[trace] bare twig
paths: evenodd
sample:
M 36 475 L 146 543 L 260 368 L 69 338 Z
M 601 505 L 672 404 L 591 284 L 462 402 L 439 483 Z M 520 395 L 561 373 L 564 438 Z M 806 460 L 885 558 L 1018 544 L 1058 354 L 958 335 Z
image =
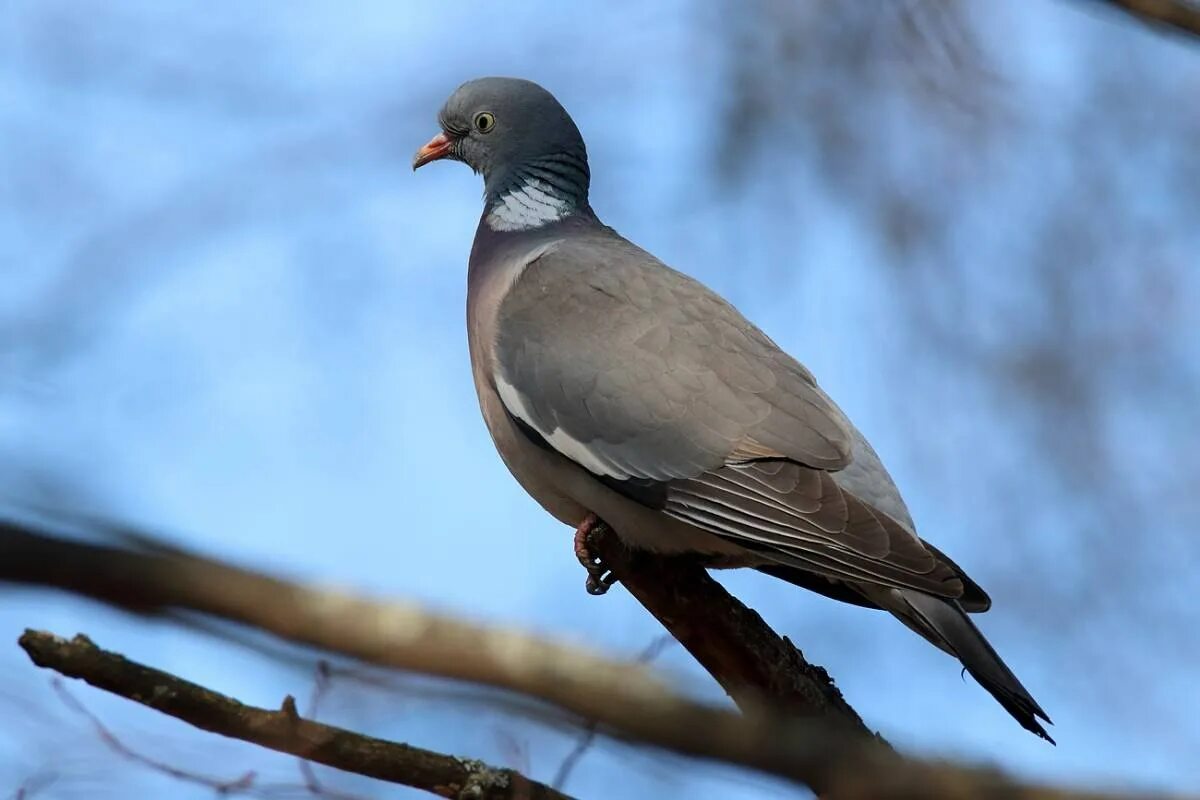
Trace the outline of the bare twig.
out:
M 580 759 L 584 756 L 594 743 L 598 732 L 595 723 L 589 723 L 585 728 L 584 732 L 576 746 L 563 760 L 551 784 L 557 789 L 562 789 Z M 661 636 L 652 641 L 638 656 L 634 663 L 649 664 L 674 640 L 669 636 Z
M 611 674 L 608 660 L 581 662 L 578 648 L 547 647 L 545 640 L 518 641 L 448 619 L 433 617 L 409 606 L 374 604 L 333 591 L 317 591 L 171 549 L 129 531 L 121 535 L 142 549 L 107 546 L 55 538 L 0 521 L 0 579 L 58 586 L 141 612 L 188 608 L 248 624 L 292 640 L 355 656 L 363 660 L 477 682 L 534 696 L 597 720 L 592 702 L 610 708 L 605 687 L 635 686 L 657 695 L 658 689 L 644 684 L 648 671 L 626 664 Z M 766 704 L 790 714 L 827 719 L 861 734 L 872 735 L 823 669 L 809 664 L 791 643 L 771 630 L 758 615 L 733 598 L 696 563 L 628 551 L 603 525 L 596 538 L 599 554 L 622 583 L 714 677 L 743 709 Z M 560 680 L 559 661 L 573 677 L 589 671 L 599 681 L 594 696 L 581 706 L 578 686 Z M 402 652 L 393 646 L 381 661 L 378 631 L 392 630 L 403 635 L 411 626 L 417 635 Z M 530 664 L 548 665 L 546 675 L 513 669 Z M 517 662 L 500 651 L 510 646 L 531 658 Z M 462 651 L 467 643 L 480 645 L 490 659 Z M 355 617 L 355 607 L 362 607 L 367 616 Z
M 332 687 L 333 669 L 331 663 L 323 659 L 317 662 L 312 690 L 303 715 L 314 721 L 318 719 L 320 704 Z M 311 761 L 302 757 L 297 760 L 298 768 L 306 788 L 312 794 L 335 800 L 364 800 L 360 796 L 339 792 L 328 788 L 318 777 Z
M 52 771 L 41 771 L 29 777 L 22 782 L 11 796 L 11 800 L 32 800 L 41 790 L 50 786 L 57 780 L 58 774 Z
M 1100 0 L 1100 2 L 1121 10 L 1146 23 L 1170 28 L 1185 34 L 1200 37 L 1200 4 L 1189 0 Z
M 70 541 L 0 524 L 0 579 L 54 585 L 145 611 L 185 607 L 248 624 L 289 639 L 380 664 L 502 688 L 545 702 L 596 723 L 602 732 L 691 755 L 749 767 L 799 781 L 831 797 L 905 798 L 925 795 L 947 798 L 1012 797 L 1045 800 L 1102 796 L 1019 784 L 994 771 L 902 758 L 851 727 L 826 718 L 803 720 L 743 697 L 744 714 L 689 700 L 641 665 L 616 662 L 582 650 L 509 630 L 499 630 L 432 613 L 408 603 L 383 603 L 331 590 L 320 590 L 177 552 L 131 550 Z
M 256 779 L 255 772 L 248 771 L 232 779 L 219 778 L 180 768 L 138 752 L 127 745 L 63 686 L 62 682 L 56 678 L 52 685 L 59 698 L 69 709 L 88 720 L 101 740 L 111 751 L 128 760 L 177 780 L 206 787 L 221 795 L 237 794 L 253 786 Z
M 81 634 L 69 641 L 45 632 L 26 631 L 19 642 L 35 663 L 173 716 L 201 729 L 253 743 L 347 771 L 422 789 L 440 796 L 476 800 L 570 800 L 565 795 L 510 770 L 493 768 L 477 761 L 453 757 L 320 724 L 300 716 L 289 696 L 279 711 L 253 707 L 167 673 L 137 663 L 101 649 Z M 249 773 L 231 785 L 216 780 L 205 782 L 217 791 L 235 790 L 254 779 Z M 120 744 L 94 716 L 88 714 L 99 731 L 126 755 L 142 758 Z M 142 759 L 157 769 L 173 774 L 175 770 L 168 765 Z M 75 702 L 77 709 L 89 713 Z
M 886 765 L 858 728 L 827 715 L 833 725 L 801 730 L 777 711 L 788 702 L 756 703 L 753 695 L 770 687 L 768 680 L 748 692 L 734 667 L 751 675 L 754 657 L 777 659 L 782 666 L 790 662 L 778 639 L 761 620 L 727 595 L 697 567 L 672 578 L 672 562 L 655 563 L 617 547 L 600 551 L 617 575 L 653 598 L 671 632 L 695 653 L 711 653 L 720 660 L 711 668 L 754 719 L 746 719 L 721 708 L 690 702 L 642 665 L 611 661 L 584 650 L 511 631 L 475 625 L 407 603 L 374 601 L 331 589 L 318 589 L 241 569 L 130 536 L 142 549 L 116 547 L 59 538 L 0 522 L 0 579 L 56 586 L 145 613 L 187 608 L 249 625 L 288 639 L 378 664 L 488 685 L 542 700 L 595 723 L 606 733 L 648 742 L 689 755 L 731 761 L 818 786 L 826 786 L 844 757 L 865 758 L 862 769 L 878 771 Z M 706 615 L 710 630 L 736 632 L 741 625 L 757 625 L 762 631 L 740 632 L 725 653 L 716 639 L 702 635 L 696 614 Z M 686 613 L 670 614 L 671 596 L 691 605 Z M 767 665 L 760 672 L 769 680 L 787 667 Z M 760 637 L 769 643 L 758 656 L 749 650 Z M 705 611 L 702 603 L 723 596 L 728 600 Z M 661 590 L 650 586 L 658 574 L 664 582 Z
M 569 732 L 578 729 L 578 718 L 557 708 L 514 694 L 475 684 L 451 683 L 427 675 L 401 674 L 380 665 L 339 659 L 325 661 L 331 680 L 401 697 L 415 697 L 422 703 L 456 707 L 467 706 L 482 708 L 536 721 L 540 724 Z M 227 621 L 184 611 L 174 611 L 165 615 L 167 619 L 216 639 L 218 644 L 228 643 L 249 650 L 275 662 L 298 670 L 311 671 L 314 659 L 311 649 L 265 635 L 263 631 L 232 624 Z
M 304 786 L 310 794 L 329 800 L 366 800 L 361 796 L 334 790 L 325 785 L 317 776 L 311 761 L 301 758 L 298 762 L 299 770 L 304 782 Z

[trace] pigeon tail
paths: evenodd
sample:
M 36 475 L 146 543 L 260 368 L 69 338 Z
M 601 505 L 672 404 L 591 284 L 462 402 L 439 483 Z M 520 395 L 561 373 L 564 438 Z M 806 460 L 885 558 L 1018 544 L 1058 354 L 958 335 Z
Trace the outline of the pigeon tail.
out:
M 903 589 L 889 592 L 895 603 L 887 603 L 887 609 L 907 625 L 940 648 L 958 658 L 965 668 L 1000 704 L 1025 729 L 1054 744 L 1056 743 L 1037 719 L 1053 724 L 1050 719 L 957 603 L 913 590 Z

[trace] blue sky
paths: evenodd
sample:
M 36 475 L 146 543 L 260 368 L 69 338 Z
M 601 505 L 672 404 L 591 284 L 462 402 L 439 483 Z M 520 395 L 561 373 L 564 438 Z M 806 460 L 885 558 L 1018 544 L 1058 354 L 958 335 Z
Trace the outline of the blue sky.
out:
M 1169 720 L 1132 697 L 1128 713 L 1080 675 L 1106 666 L 1043 635 L 1025 635 L 1040 611 L 994 550 L 970 535 L 971 511 L 990 488 L 982 465 L 956 483 L 924 463 L 972 450 L 995 470 L 1015 455 L 987 415 L 998 410 L 949 366 L 917 370 L 910 391 L 947 408 L 920 436 L 896 401 L 895 365 L 907 357 L 890 286 L 877 279 L 883 253 L 864 219 L 811 173 L 793 170 L 783 186 L 766 167 L 735 189 L 706 179 L 722 83 L 706 41 L 720 9 L 695 3 L 470 4 L 298 3 L 280 6 L 141 1 L 98 8 L 57 1 L 7 3 L 0 35 L 0 313 L 0 498 L 13 510 L 43 504 L 135 523 L 205 552 L 293 576 L 426 601 L 432 606 L 633 655 L 658 635 L 657 626 L 619 588 L 600 600 L 586 596 L 567 532 L 525 497 L 493 452 L 471 388 L 463 323 L 465 264 L 479 209 L 479 179 L 454 164 L 408 172 L 410 153 L 434 132 L 437 107 L 460 81 L 483 74 L 519 74 L 549 86 L 574 115 L 590 146 L 594 207 L 623 234 L 713 286 L 812 368 L 887 460 L 923 531 L 994 591 L 995 608 L 980 624 L 1056 721 L 1057 749 L 1028 736 L 950 661 L 883 615 L 839 605 L 756 575 L 724 574 L 721 580 L 830 672 L 871 726 L 916 752 L 992 761 L 1018 773 L 1076 782 L 1126 781 L 1183 789 L 1199 776 L 1183 756 L 1200 744 L 1200 704 L 1187 667 L 1163 651 L 1126 654 L 1172 699 Z M 0 603 L 0 638 L 12 642 L 24 626 L 90 634 L 100 644 L 259 705 L 306 692 L 312 677 L 192 633 L 59 597 L 20 590 Z M 10 703 L 29 730 L 0 730 L 0 795 L 61 757 L 61 776 L 38 797 L 91 797 L 99 781 L 117 796 L 210 797 L 130 765 L 115 769 L 87 725 L 64 709 L 14 645 L 0 650 Z M 1071 105 L 1097 42 L 1118 40 L 1177 79 L 1200 80 L 1197 59 L 1116 17 L 1092 18 L 1070 3 L 1023 1 L 996 21 L 1011 37 L 1003 61 L 1028 112 L 1043 115 L 1049 142 L 1059 108 L 1038 104 L 1047 86 Z M 329 720 L 436 749 L 521 766 L 548 780 L 574 738 L 473 707 L 451 708 L 416 693 L 364 702 L 340 685 L 328 706 Z M 622 797 L 761 798 L 787 795 L 787 787 L 761 778 L 606 745 L 585 757 L 567 789 L 583 797 L 610 796 L 613 771 L 622 771 Z M 296 780 L 290 760 L 210 737 L 80 686 L 71 690 L 137 750 L 230 776 L 252 768 L 281 780 Z M 1029 524 L 1042 534 L 1041 559 L 1073 569 L 1053 531 L 1082 509 L 1054 506 L 1052 495 Z M 1017 180 L 996 190 L 988 212 L 1016 219 L 1037 191 Z M 720 695 L 677 648 L 659 660 L 689 689 L 716 700 Z M 328 780 L 377 797 L 411 795 L 333 776 Z M 796 215 L 795 227 L 759 235 L 781 207 Z M 1123 623 L 1105 617 L 1096 629 L 1120 647 Z M 1004 283 L 969 274 L 983 292 L 1005 292 Z M 1182 284 L 1183 307 L 1200 299 L 1195 279 Z M 1168 356 L 1195 371 L 1195 346 Z

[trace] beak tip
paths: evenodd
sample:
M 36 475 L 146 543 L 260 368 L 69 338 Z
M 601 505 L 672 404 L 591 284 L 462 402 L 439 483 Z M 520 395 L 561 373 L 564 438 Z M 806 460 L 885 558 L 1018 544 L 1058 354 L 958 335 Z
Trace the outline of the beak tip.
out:
M 422 166 L 432 161 L 448 157 L 453 146 L 453 141 L 446 133 L 441 132 L 418 150 L 413 159 L 412 168 L 414 172 Z

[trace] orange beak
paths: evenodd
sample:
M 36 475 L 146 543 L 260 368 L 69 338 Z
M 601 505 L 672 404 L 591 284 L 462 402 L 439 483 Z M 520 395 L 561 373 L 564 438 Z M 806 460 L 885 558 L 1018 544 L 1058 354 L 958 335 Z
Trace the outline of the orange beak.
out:
M 441 132 L 420 148 L 415 154 L 412 165 L 414 171 L 427 163 L 447 157 L 451 154 L 454 142 L 445 132 Z

